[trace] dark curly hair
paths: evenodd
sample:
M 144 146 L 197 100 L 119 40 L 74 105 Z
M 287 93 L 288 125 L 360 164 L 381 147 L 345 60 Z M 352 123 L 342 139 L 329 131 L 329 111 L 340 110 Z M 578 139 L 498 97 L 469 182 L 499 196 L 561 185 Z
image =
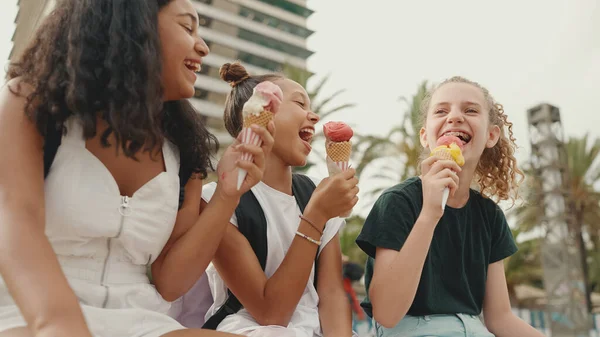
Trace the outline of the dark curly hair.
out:
M 26 113 L 35 123 L 40 133 L 45 136 L 48 123 L 52 123 L 64 133 L 64 120 L 74 115 L 82 120 L 85 139 L 95 137 L 98 115 L 110 125 L 101 137 L 102 145 L 109 146 L 108 137 L 112 132 L 127 157 L 134 158 L 139 151 L 150 151 L 167 139 L 177 145 L 189 172 L 196 172 L 205 178 L 208 169 L 212 169 L 211 154 L 219 148 L 216 137 L 208 132 L 201 117 L 187 100 L 163 102 L 161 46 L 158 33 L 158 11 L 172 0 L 58 0 L 54 10 L 45 19 L 27 48 L 16 62 L 10 64 L 7 73 L 7 79 L 19 78 L 20 82 L 32 86 L 32 92 L 27 95 Z M 10 89 L 17 95 L 20 91 L 19 87 Z

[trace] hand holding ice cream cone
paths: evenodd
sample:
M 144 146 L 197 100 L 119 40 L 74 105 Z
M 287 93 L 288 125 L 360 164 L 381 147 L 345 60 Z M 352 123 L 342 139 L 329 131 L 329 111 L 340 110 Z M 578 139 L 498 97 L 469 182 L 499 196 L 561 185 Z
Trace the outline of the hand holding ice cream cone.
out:
M 283 94 L 280 87 L 269 81 L 265 81 L 258 84 L 253 90 L 253 94 L 248 101 L 244 104 L 242 112 L 243 116 L 242 143 L 260 146 L 263 140 L 252 130 L 251 126 L 256 125 L 265 129 L 267 125 L 273 118 L 273 115 L 277 112 L 282 100 Z M 246 170 L 239 168 L 238 175 L 237 189 L 239 190 L 247 174 Z M 250 153 L 244 152 L 241 158 L 242 161 L 252 161 L 254 156 Z
M 462 152 L 463 143 L 458 137 L 452 136 L 441 136 L 437 141 L 436 148 L 433 149 L 430 156 L 435 157 L 441 160 L 451 160 L 457 163 L 459 166 L 463 166 L 465 162 Z M 449 188 L 445 187 L 442 199 L 442 209 L 446 209 L 445 208 L 449 195 Z
M 352 145 L 350 140 L 353 135 L 352 129 L 346 124 L 342 122 L 328 122 L 323 127 L 323 132 L 326 138 L 326 147 L 327 159 L 326 157 L 328 171 L 330 177 L 338 173 L 345 171 L 349 168 L 349 162 L 352 151 Z M 343 217 L 349 217 L 352 211 L 341 215 Z

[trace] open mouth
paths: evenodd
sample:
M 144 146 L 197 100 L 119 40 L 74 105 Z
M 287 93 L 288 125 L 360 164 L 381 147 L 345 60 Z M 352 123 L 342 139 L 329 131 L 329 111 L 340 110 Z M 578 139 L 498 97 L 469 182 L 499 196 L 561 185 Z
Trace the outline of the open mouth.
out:
M 463 145 L 469 143 L 472 137 L 468 134 L 463 132 L 457 131 L 451 131 L 444 133 L 443 136 L 453 136 L 459 138 L 463 143 Z
M 299 133 L 299 137 L 304 141 L 308 143 L 310 143 L 314 135 L 314 129 L 310 128 L 302 128 Z
M 196 73 L 199 73 L 201 70 L 201 63 L 196 61 L 190 60 L 185 60 L 184 63 L 187 68 L 192 71 Z

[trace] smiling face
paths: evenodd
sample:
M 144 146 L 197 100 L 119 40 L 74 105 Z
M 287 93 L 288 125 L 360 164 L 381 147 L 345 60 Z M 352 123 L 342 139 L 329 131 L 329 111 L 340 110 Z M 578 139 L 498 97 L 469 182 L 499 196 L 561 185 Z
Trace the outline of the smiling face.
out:
M 195 91 L 194 86 L 196 79 L 196 73 L 200 71 L 202 58 L 209 53 L 209 49 L 205 42 L 198 35 L 198 14 L 189 0 L 172 0 L 169 4 L 163 7 L 158 14 L 158 27 L 162 50 L 162 77 L 165 99 L 166 101 L 192 97 Z
M 314 135 L 315 125 L 319 120 L 318 116 L 312 112 L 310 106 L 311 102 L 306 91 L 300 84 L 288 79 L 280 79 L 273 82 L 279 85 L 283 93 L 283 99 L 278 111 L 274 117 L 274 121 L 276 129 L 275 140 L 272 153 L 287 165 L 292 166 L 304 166 L 307 161 L 307 157 L 312 149 L 310 144 Z
M 500 128 L 490 123 L 490 108 L 482 90 L 468 83 L 445 83 L 432 94 L 426 114 L 425 124 L 420 133 L 421 144 L 431 150 L 436 147 L 438 139 L 443 136 L 457 136 L 464 144 L 463 151 L 466 164 L 475 167 L 485 148 L 491 148 L 497 143 L 500 133 Z

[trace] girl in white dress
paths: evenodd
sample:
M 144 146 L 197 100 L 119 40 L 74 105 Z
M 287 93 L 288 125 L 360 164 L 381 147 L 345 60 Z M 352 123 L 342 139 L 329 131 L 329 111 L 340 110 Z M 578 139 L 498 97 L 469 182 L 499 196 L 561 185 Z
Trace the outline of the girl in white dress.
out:
M 198 14 L 189 0 L 59 0 L 54 11 L 49 14 L 26 51 L 8 70 L 8 82 L 0 92 L 0 268 L 0 336 L 41 337 L 191 337 L 228 335 L 211 331 L 186 329 L 167 315 L 171 303 L 192 286 L 212 259 L 241 195 L 262 178 L 265 154 L 272 148 L 274 128 L 256 130 L 264 141 L 263 147 L 245 146 L 228 148 L 218 166 L 219 179 L 214 198 L 208 203 L 200 203 L 202 181 L 211 165 L 210 154 L 216 140 L 206 129 L 200 116 L 185 99 L 193 96 L 196 73 L 210 49 L 197 34 Z M 57 133 L 60 144 L 45 177 L 44 156 L 45 136 Z M 192 176 L 185 186 L 185 198 L 179 210 L 181 168 Z M 245 168 L 249 173 L 240 191 L 236 189 L 237 167 Z M 254 162 L 237 162 L 241 150 L 255 154 Z M 146 270 L 150 265 L 154 283 L 150 283 Z
M 352 337 L 350 306 L 343 287 L 341 251 L 338 232 L 344 221 L 337 216 L 351 210 L 357 201 L 358 181 L 352 169 L 320 182 L 314 181 L 317 187 L 302 214 L 292 193 L 292 168 L 304 166 L 311 149 L 310 143 L 319 117 L 311 111 L 310 100 L 304 88 L 297 83 L 278 75 L 249 76 L 241 64 L 224 64 L 221 70 L 221 77 L 232 84 L 233 88 L 227 100 L 225 114 L 225 124 L 231 136 L 237 136 L 242 128 L 241 109 L 252 93 L 252 89 L 260 82 L 269 80 L 281 87 L 283 94 L 283 101 L 273 120 L 277 129 L 273 150 L 266 160 L 264 179 L 251 189 L 266 217 L 268 253 L 264 272 L 248 241 L 237 229 L 237 220 L 234 214 L 213 262 L 206 271 L 215 303 L 207 312 L 207 318 L 215 314 L 225 301 L 228 287 L 244 306 L 241 310 L 226 317 L 218 326 L 217 330 L 252 336 L 305 337 L 321 336 L 330 337 Z M 213 200 L 216 186 L 208 183 L 203 190 L 203 200 Z M 314 263 L 318 252 L 318 269 L 315 274 Z M 314 275 L 318 275 L 316 289 L 314 283 Z

